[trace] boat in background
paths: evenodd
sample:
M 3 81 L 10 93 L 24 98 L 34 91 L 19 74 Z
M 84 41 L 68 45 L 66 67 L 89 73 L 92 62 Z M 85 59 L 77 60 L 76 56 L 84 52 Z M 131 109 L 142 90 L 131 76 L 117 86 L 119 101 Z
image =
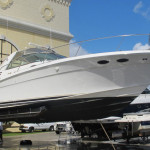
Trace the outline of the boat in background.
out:
M 141 93 L 150 83 L 150 51 L 146 50 L 140 51 L 123 51 L 93 54 L 68 58 L 63 57 L 52 50 L 48 50 L 36 48 L 31 48 L 29 49 L 12 53 L 3 63 L 0 67 L 0 121 L 6 121 L 13 120 L 19 122 L 39 122 L 83 120 L 102 118 L 110 116 L 115 116 Z
M 149 87 L 147 88 L 132 102 L 131 103 L 127 108 L 125 108 L 121 114 L 122 115 L 124 113 L 136 113 L 145 112 L 149 112 L 150 114 L 150 91 Z

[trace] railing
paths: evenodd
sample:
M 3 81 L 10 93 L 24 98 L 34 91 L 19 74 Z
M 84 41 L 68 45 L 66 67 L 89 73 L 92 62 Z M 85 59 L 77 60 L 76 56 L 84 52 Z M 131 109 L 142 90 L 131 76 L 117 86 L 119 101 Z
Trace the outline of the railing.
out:
M 14 51 L 19 51 L 19 48 L 11 41 L 7 39 L 4 35 L 0 35 L 0 39 L 1 43 L 0 48 L 0 63 L 2 63 L 5 57 L 10 55 L 13 51 L 14 48 L 16 50 Z M 2 51 L 4 51 L 4 42 L 6 42 L 11 46 L 9 50 L 11 51 L 7 53 Z

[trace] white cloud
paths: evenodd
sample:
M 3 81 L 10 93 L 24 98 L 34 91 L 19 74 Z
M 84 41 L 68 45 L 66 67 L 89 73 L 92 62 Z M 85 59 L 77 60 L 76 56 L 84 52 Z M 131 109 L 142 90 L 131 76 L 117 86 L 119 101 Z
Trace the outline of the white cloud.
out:
M 136 4 L 133 10 L 134 13 L 138 13 L 143 6 L 143 4 L 141 0 L 140 2 Z
M 81 46 L 77 43 L 75 44 L 70 44 L 70 57 L 82 55 L 84 55 L 88 54 L 87 50 L 86 50 Z M 71 40 L 70 43 L 75 43 L 76 41 L 75 40 Z
M 140 1 L 134 6 L 133 11 L 134 13 L 139 14 L 149 20 L 150 20 L 150 7 L 149 6 L 147 7 L 144 5 L 142 1 Z
M 146 50 L 150 49 L 150 46 L 148 44 L 142 45 L 142 43 L 138 43 L 134 45 L 133 50 Z

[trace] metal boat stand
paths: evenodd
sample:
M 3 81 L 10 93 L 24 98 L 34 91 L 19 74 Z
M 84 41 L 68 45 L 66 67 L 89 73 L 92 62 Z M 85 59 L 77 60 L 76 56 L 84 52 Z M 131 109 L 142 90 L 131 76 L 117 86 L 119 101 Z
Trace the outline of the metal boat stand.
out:
M 112 146 L 113 150 L 116 150 L 114 146 L 107 133 L 101 121 L 100 124 L 103 130 L 106 135 Z

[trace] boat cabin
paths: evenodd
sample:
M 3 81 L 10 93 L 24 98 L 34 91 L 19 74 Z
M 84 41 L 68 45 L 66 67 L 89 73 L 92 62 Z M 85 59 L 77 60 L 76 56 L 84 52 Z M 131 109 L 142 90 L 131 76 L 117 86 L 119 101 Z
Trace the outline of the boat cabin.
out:
M 18 51 L 13 53 L 5 59 L 5 61 L 1 64 L 0 69 L 0 80 L 4 79 L 8 77 L 18 73 L 19 72 L 24 70 L 25 71 L 37 66 L 45 64 L 47 62 L 53 61 L 59 59 L 65 58 L 65 56 L 60 55 L 55 52 L 52 50 L 46 50 L 35 48 L 31 48 L 26 50 L 20 51 Z
M 55 52 L 52 50 L 46 50 L 35 48 L 31 48 L 26 50 L 20 51 L 18 51 L 13 53 L 4 61 L 0 67 L 0 71 L 7 70 L 22 66 L 26 65 L 40 62 L 40 63 L 45 61 L 49 61 L 65 58 L 65 56 L 60 55 Z

